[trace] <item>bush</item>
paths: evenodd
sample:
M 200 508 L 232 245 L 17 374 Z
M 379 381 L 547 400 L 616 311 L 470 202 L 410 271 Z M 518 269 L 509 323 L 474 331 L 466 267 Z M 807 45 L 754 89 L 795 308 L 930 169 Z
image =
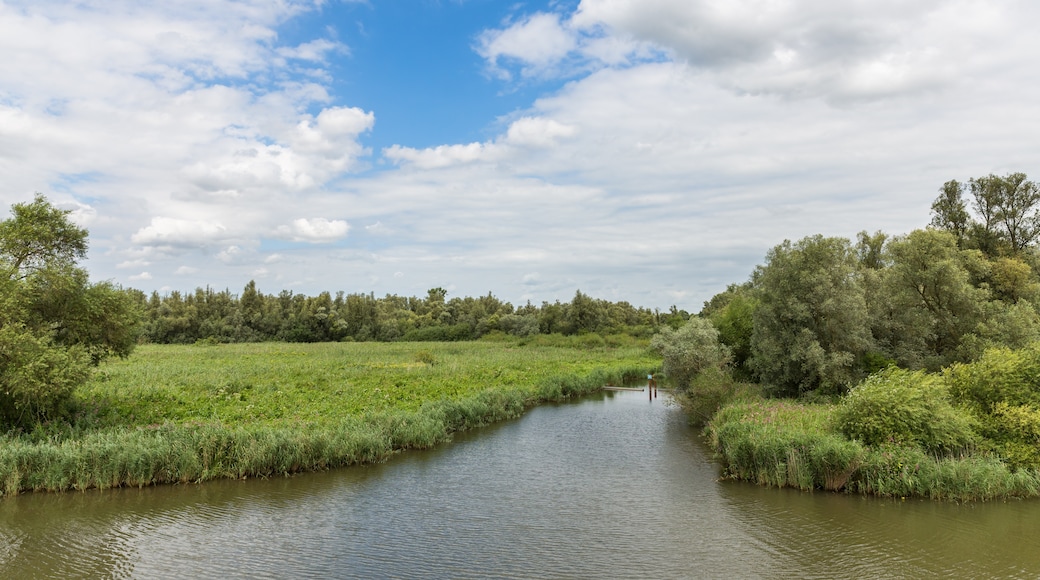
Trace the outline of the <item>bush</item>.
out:
M 976 440 L 974 421 L 969 413 L 953 406 L 944 383 L 937 376 L 918 371 L 909 371 L 892 367 L 868 377 L 845 396 L 839 405 L 835 416 L 838 427 L 845 436 L 871 446 L 888 443 L 917 445 L 931 452 L 949 452 L 966 447 Z
M 674 331 L 666 327 L 652 339 L 651 347 L 663 356 L 663 371 L 679 390 L 685 390 L 700 373 L 709 369 L 718 369 L 727 364 L 730 358 L 729 348 L 719 342 L 719 334 L 711 322 L 705 318 L 693 317 L 680 330 Z
M 1035 343 L 1026 348 L 1015 351 L 1002 348 L 987 350 L 979 360 L 969 364 L 955 364 L 944 371 L 943 378 L 955 400 L 976 408 L 983 413 L 989 414 L 993 412 L 997 404 L 1002 402 L 1012 405 L 1028 404 L 1040 407 L 1040 344 Z
M 721 370 L 715 369 L 703 373 L 692 381 L 688 389 L 675 393 L 675 398 L 687 415 L 691 423 L 695 425 L 701 425 L 705 424 L 725 405 L 733 401 L 761 395 L 760 389 L 755 385 L 736 382 L 728 374 Z

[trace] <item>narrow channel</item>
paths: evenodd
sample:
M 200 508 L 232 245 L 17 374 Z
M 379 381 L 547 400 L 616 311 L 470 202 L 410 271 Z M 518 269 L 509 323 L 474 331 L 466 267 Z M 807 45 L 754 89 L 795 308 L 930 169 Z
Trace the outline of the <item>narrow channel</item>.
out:
M 458 435 L 452 443 L 425 451 L 404 453 L 385 463 L 284 478 L 58 494 L 25 494 L 0 501 L 0 576 L 15 578 L 120 577 L 265 578 L 312 577 L 355 578 L 391 577 L 456 578 L 683 578 L 1040 577 L 1040 502 L 1021 501 L 963 505 L 781 490 L 719 480 L 717 466 L 682 412 L 664 398 L 650 401 L 640 392 L 609 392 L 574 403 L 538 407 L 518 420 Z

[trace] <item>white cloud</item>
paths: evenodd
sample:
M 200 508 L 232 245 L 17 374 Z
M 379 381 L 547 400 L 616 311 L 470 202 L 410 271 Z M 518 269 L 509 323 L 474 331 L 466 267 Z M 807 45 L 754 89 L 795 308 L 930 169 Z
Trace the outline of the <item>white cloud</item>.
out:
M 313 243 L 328 243 L 336 241 L 346 236 L 349 230 L 349 224 L 343 220 L 329 220 L 325 218 L 300 218 L 295 220 L 289 225 L 279 226 L 277 232 L 279 237 L 292 240 Z
M 529 76 L 541 73 L 568 55 L 577 45 L 574 33 L 565 29 L 557 14 L 539 13 L 516 22 L 503 29 L 485 31 L 478 38 L 477 51 L 497 73 L 508 78 L 508 74 L 500 65 L 500 61 L 517 61 L 523 63 L 524 74 Z
M 131 241 L 136 244 L 160 246 L 204 246 L 218 241 L 223 238 L 227 230 L 225 226 L 218 222 L 199 220 L 189 220 L 165 217 L 157 217 L 152 219 L 150 225 L 142 228 L 131 237 Z
M 418 149 L 396 145 L 391 146 L 383 151 L 383 157 L 397 163 L 408 163 L 420 169 L 436 169 L 458 164 L 476 161 L 486 157 L 488 146 L 482 143 L 470 143 L 463 145 L 444 145 L 423 149 Z
M 559 138 L 572 137 L 577 131 L 576 127 L 558 122 L 552 119 L 529 117 L 524 117 L 511 123 L 506 133 L 506 142 L 513 145 L 536 147 L 548 147 L 554 145 Z

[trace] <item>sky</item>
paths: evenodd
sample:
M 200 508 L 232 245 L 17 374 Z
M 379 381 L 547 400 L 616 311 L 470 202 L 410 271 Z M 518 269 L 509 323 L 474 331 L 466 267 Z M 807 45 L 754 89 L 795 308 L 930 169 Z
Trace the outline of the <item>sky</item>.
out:
M 1016 172 L 1040 178 L 1040 34 L 1040 4 L 1023 0 L 565 0 L 505 2 L 490 0 L 75 0 L 0 0 L 0 206 L 29 201 L 37 191 L 90 231 L 90 277 L 159 294 L 208 286 L 238 294 L 251 279 L 264 293 L 365 293 L 425 296 L 429 288 L 445 287 L 449 298 L 492 294 L 515 305 L 571 300 L 575 293 L 662 310 L 674 305 L 693 313 L 730 283 L 744 283 L 772 246 L 816 234 L 853 238 L 862 230 L 900 235 L 929 224 L 931 204 L 944 181 Z

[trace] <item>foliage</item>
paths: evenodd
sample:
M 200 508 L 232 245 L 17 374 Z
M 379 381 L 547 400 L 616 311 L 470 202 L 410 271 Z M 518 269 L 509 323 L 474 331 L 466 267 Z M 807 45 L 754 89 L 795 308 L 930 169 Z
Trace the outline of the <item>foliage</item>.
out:
M 688 388 L 692 380 L 707 369 L 719 369 L 729 361 L 730 353 L 729 348 L 719 342 L 719 334 L 710 321 L 699 317 L 693 317 L 677 331 L 665 326 L 651 341 L 651 348 L 660 353 L 663 359 L 663 370 L 666 376 L 681 390 Z
M 729 348 L 732 356 L 732 370 L 734 377 L 740 380 L 752 380 L 754 375 L 750 367 L 751 352 L 751 342 L 754 326 L 753 320 L 754 312 L 758 305 L 758 301 L 754 296 L 751 284 L 738 285 L 732 284 L 724 292 L 716 295 L 702 309 L 700 316 L 709 318 L 718 331 L 720 342 Z
M 793 395 L 818 390 L 824 393 L 840 393 L 861 377 L 862 371 L 857 365 L 863 354 L 870 350 L 872 340 L 864 289 L 860 279 L 857 256 L 848 240 L 817 235 L 794 243 L 787 241 L 767 253 L 767 263 L 756 270 L 754 278 L 759 304 L 754 311 L 754 327 L 751 340 L 752 366 L 761 380 L 780 394 Z
M 955 408 L 951 403 L 947 388 L 936 375 L 928 375 L 921 371 L 909 371 L 892 367 L 870 376 L 846 394 L 835 412 L 836 425 L 846 437 L 872 447 L 887 443 L 905 446 L 919 446 L 931 453 L 947 453 L 964 449 L 976 440 L 972 417 L 966 412 Z
M 74 225 L 68 218 L 69 212 L 52 207 L 43 196 L 37 195 L 33 202 L 12 205 L 12 218 L 0 222 L 0 427 L 26 427 L 39 420 L 60 416 L 66 410 L 73 391 L 88 378 L 91 366 L 112 355 L 127 356 L 136 344 L 137 313 L 130 295 L 108 283 L 90 284 L 85 270 L 76 267 L 76 260 L 85 256 L 87 231 Z
M 779 400 L 752 400 L 733 403 L 723 408 L 709 424 L 707 431 L 709 441 L 723 460 L 727 472 L 734 478 L 754 481 L 762 485 L 788 486 L 806 490 L 820 489 L 839 490 L 844 488 L 853 472 L 857 469 L 863 454 L 863 447 L 858 443 L 846 440 L 833 429 L 829 406 L 805 405 Z
M 907 446 L 884 443 L 873 447 L 845 439 L 836 429 L 835 405 L 803 405 L 787 400 L 740 400 L 725 406 L 710 423 L 705 432 L 729 476 L 766 485 L 795 487 L 803 490 L 826 489 L 893 497 L 923 497 L 942 500 L 977 501 L 1015 497 L 1040 497 L 1040 472 L 1033 470 L 1013 470 L 998 458 L 981 453 L 955 457 L 931 455 L 917 445 Z
M 1023 173 L 1010 173 L 1005 176 L 990 175 L 969 180 L 966 185 L 953 180 L 943 185 L 939 196 L 932 205 L 932 226 L 953 233 L 959 247 L 972 247 L 980 250 L 992 259 L 1004 255 L 1018 255 L 1040 236 L 1040 188 Z M 964 200 L 965 192 L 970 193 L 971 205 L 976 217 L 971 215 Z
M 973 410 L 980 424 L 980 433 L 985 437 L 988 447 L 1014 467 L 1040 468 L 1040 343 L 1035 343 L 1021 350 L 990 349 L 978 360 L 970 364 L 957 364 L 945 370 L 942 377 L 955 399 Z
M 160 344 L 191 344 L 200 339 L 212 338 L 223 343 L 267 341 L 303 342 L 364 341 L 452 341 L 476 339 L 498 331 L 518 337 L 529 337 L 541 334 L 627 334 L 645 336 L 661 325 L 670 324 L 672 315 L 635 307 L 624 301 L 614 303 L 590 297 L 578 291 L 571 303 L 543 302 L 540 307 L 528 303 L 518 308 L 491 295 L 448 299 L 446 289 L 434 288 L 423 298 L 389 295 L 379 298 L 372 294 L 320 293 L 317 297 L 283 291 L 276 295 L 263 294 L 251 280 L 239 296 L 210 288 L 198 288 L 193 293 L 171 292 L 167 295 L 136 293 L 136 300 L 144 313 L 143 338 L 148 342 Z
M 709 369 L 694 378 L 688 388 L 682 391 L 675 391 L 673 395 L 685 413 L 691 423 L 695 425 L 706 425 L 722 407 L 734 401 L 760 396 L 761 392 L 757 385 L 737 382 L 727 373 L 721 369 Z
M 885 292 L 884 297 L 889 308 L 887 341 L 895 359 L 903 366 L 933 370 L 957 360 L 962 340 L 984 320 L 986 291 L 971 284 L 965 263 L 969 255 L 957 249 L 956 241 L 950 233 L 935 230 L 917 230 L 894 240 L 887 246 L 893 263 L 884 276 Z

